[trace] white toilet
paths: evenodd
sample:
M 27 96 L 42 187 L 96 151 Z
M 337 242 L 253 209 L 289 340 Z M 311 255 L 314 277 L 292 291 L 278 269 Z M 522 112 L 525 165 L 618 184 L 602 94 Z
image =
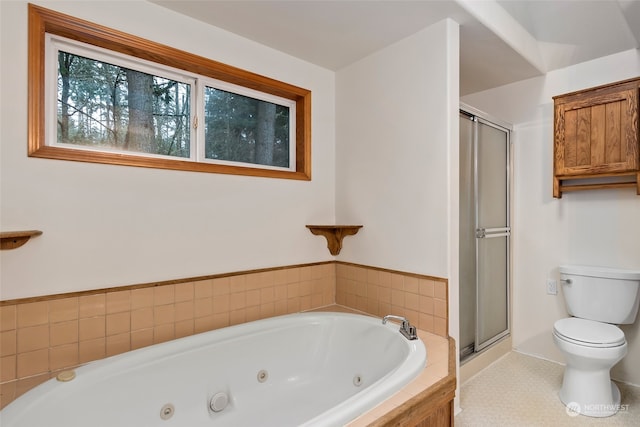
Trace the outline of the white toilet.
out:
M 568 312 L 572 317 L 559 320 L 554 324 L 553 337 L 556 344 L 565 356 L 566 362 L 562 387 L 559 393 L 560 400 L 572 411 L 592 417 L 607 417 L 615 414 L 620 407 L 620 393 L 617 387 L 610 379 L 610 369 L 627 354 L 627 345 L 623 331 L 614 325 L 621 324 L 630 324 L 635 321 L 640 303 L 640 270 L 626 270 L 601 267 L 573 266 L 561 266 L 559 270 L 566 307 Z

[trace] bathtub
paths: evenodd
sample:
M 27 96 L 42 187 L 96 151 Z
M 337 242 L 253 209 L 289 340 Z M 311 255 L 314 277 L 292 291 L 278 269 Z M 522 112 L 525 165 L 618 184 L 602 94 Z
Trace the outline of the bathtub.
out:
M 207 332 L 124 353 L 77 368 L 73 379 L 64 382 L 54 378 L 29 391 L 0 411 L 0 424 L 4 427 L 97 427 L 154 426 L 163 427 L 234 426 L 341 426 L 384 401 L 418 375 L 426 366 L 426 348 L 421 340 L 408 340 L 400 334 L 398 325 L 390 322 L 383 326 L 381 319 L 357 314 L 313 312 L 281 316 Z

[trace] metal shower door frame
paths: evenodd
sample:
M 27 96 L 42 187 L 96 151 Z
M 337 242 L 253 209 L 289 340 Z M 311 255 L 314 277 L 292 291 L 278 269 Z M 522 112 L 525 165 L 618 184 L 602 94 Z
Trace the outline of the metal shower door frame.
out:
M 474 351 L 476 353 L 486 348 L 510 334 L 511 324 L 511 303 L 510 299 L 511 287 L 511 245 L 510 241 L 511 231 L 511 134 L 511 127 L 505 124 L 501 124 L 496 121 L 489 120 L 485 114 L 477 110 L 461 104 L 460 111 L 469 116 L 473 123 L 473 139 L 474 191 L 476 242 L 475 256 L 476 260 L 476 309 Z M 480 124 L 486 125 L 506 133 L 506 163 L 505 167 L 506 189 L 506 227 L 482 228 L 479 222 L 479 200 L 478 157 L 479 129 Z M 506 296 L 506 329 L 482 342 L 478 339 L 481 334 L 479 325 L 480 301 L 479 293 L 480 285 L 479 269 L 480 261 L 480 250 L 479 245 L 480 239 L 493 238 L 506 237 Z

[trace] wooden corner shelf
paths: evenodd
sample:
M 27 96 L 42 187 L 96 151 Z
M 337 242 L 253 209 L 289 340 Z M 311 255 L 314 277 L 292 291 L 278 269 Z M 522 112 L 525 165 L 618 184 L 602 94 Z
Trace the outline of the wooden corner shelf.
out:
M 3 250 L 14 249 L 19 247 L 23 245 L 32 237 L 37 236 L 42 234 L 42 231 L 36 230 L 28 230 L 24 231 L 0 232 L 0 249 Z
M 354 235 L 364 226 L 361 225 L 306 225 L 310 230 L 312 234 L 324 236 L 327 240 L 327 247 L 332 255 L 338 255 L 342 247 L 342 241 L 345 236 Z

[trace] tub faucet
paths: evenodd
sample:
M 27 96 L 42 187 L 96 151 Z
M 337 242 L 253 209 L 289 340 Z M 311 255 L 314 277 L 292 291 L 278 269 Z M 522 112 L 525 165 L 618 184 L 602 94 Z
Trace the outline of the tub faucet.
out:
M 387 320 L 397 320 L 401 322 L 401 326 L 399 331 L 403 336 L 409 340 L 413 340 L 417 339 L 417 332 L 416 327 L 411 325 L 408 319 L 404 317 L 392 315 L 385 315 L 382 320 L 382 324 L 386 324 Z

